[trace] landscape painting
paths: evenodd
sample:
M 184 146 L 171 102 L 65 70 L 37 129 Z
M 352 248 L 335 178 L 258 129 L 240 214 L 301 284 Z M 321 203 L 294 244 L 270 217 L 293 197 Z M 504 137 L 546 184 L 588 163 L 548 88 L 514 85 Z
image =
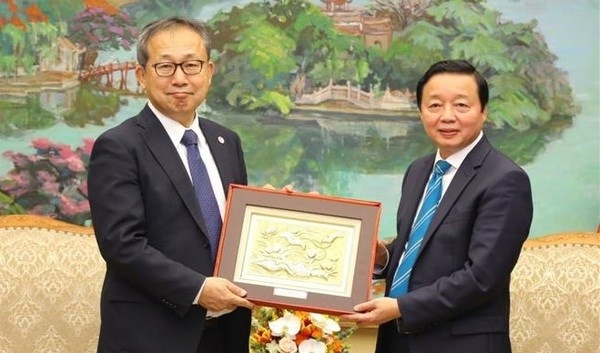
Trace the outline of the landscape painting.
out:
M 403 174 L 411 161 L 434 150 L 419 121 L 415 98 L 416 81 L 431 64 L 442 59 L 467 59 L 477 67 L 490 83 L 489 115 L 485 131 L 491 142 L 525 169 L 531 178 L 534 200 L 534 217 L 530 238 L 559 232 L 597 230 L 600 220 L 600 127 L 599 0 L 514 0 L 224 0 L 3 0 L 0 4 L 0 214 L 42 214 L 74 224 L 91 225 L 87 191 L 87 167 L 92 146 L 99 134 L 136 114 L 147 101 L 135 79 L 136 41 L 142 26 L 156 19 L 180 14 L 205 21 L 212 32 L 211 57 L 216 67 L 209 96 L 199 113 L 236 131 L 241 136 L 251 186 L 292 184 L 296 190 L 382 202 L 379 238 L 395 236 L 395 217 Z

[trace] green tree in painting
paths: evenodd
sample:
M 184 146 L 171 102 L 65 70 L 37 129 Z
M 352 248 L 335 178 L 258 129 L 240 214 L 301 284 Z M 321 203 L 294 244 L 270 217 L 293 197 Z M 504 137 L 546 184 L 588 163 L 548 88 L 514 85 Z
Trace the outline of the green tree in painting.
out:
M 2 54 L 0 54 L 0 71 L 13 73 L 16 78 L 18 74 L 17 69 L 22 61 L 25 39 L 25 31 L 22 29 L 12 24 L 8 24 L 3 27 L 0 36 L 0 46 L 3 50 Z
M 418 23 L 406 29 L 408 33 L 419 26 L 428 25 L 436 29 L 436 48 L 430 48 L 433 57 L 464 58 L 473 62 L 491 83 L 491 99 L 489 109 L 489 121 L 496 127 L 509 126 L 520 131 L 528 129 L 533 126 L 546 124 L 552 118 L 571 117 L 578 111 L 573 103 L 572 92 L 565 73 L 554 66 L 556 58 L 548 49 L 543 37 L 535 31 L 536 23 L 518 24 L 501 21 L 499 12 L 486 7 L 483 1 L 435 0 L 427 10 L 426 24 Z M 423 47 L 429 41 L 417 41 L 414 37 L 409 35 L 409 39 L 414 43 L 419 42 L 419 47 Z M 428 65 L 435 60 L 426 60 Z
M 287 83 L 290 73 L 295 67 L 295 63 L 292 53 L 295 45 L 295 41 L 278 28 L 270 23 L 264 7 L 258 4 L 250 4 L 242 10 L 235 8 L 228 14 L 218 14 L 211 23 L 214 29 L 214 38 L 215 48 L 220 54 L 217 59 L 217 70 L 213 83 L 213 97 L 232 106 L 251 110 L 273 107 L 287 114 L 293 104 L 287 95 Z M 230 41 L 226 40 L 231 33 L 235 33 L 236 41 Z
M 392 27 L 395 31 L 400 31 L 412 24 L 421 17 L 425 15 L 425 11 L 429 5 L 430 0 L 376 0 L 368 6 L 381 17 L 385 17 L 390 19 Z
M 551 53 L 543 37 L 534 30 L 538 23 L 534 20 L 528 23 L 520 24 L 509 22 L 497 28 L 498 33 L 508 44 L 508 55 L 516 66 L 515 72 L 502 74 L 509 77 L 508 82 L 498 83 L 498 88 L 507 90 L 513 81 L 520 85 L 524 85 L 527 93 L 536 106 L 544 112 L 548 112 L 550 116 L 538 115 L 537 121 L 545 123 L 553 117 L 560 119 L 569 119 L 578 112 L 578 108 L 573 104 L 572 91 L 566 73 L 558 69 L 555 65 L 557 57 Z M 512 102 L 509 101 L 505 108 L 518 102 L 519 96 L 513 96 Z M 515 114 L 509 110 L 508 114 Z
M 121 8 L 133 18 L 135 23 L 143 26 L 159 18 L 164 18 L 178 15 L 181 16 L 194 16 L 201 13 L 204 8 L 216 6 L 224 2 L 221 0 L 204 0 L 200 1 L 196 0 L 151 0 L 135 1 L 130 0 L 121 2 L 127 3 Z
M 0 4 L 0 72 L 12 73 L 14 77 L 18 76 L 21 69 L 27 73 L 32 73 L 38 56 L 49 54 L 51 46 L 59 35 L 63 34 L 66 28 L 63 21 L 51 22 L 44 9 L 45 1 L 39 1 L 33 4 L 15 0 L 8 0 Z
M 361 38 L 340 33 L 334 29 L 332 20 L 323 14 L 315 7 L 311 7 L 307 11 L 300 13 L 288 30 L 298 43 L 295 54 L 297 60 L 299 77 L 304 74 L 313 85 L 327 85 L 331 79 L 337 83 L 351 82 L 361 84 L 367 76 L 370 70 L 366 50 Z
M 462 58 L 472 61 L 492 84 L 489 122 L 496 127 L 508 126 L 519 131 L 546 124 L 552 119 L 570 118 L 577 113 L 566 74 L 555 66 L 556 57 L 550 52 L 542 36 L 535 31 L 536 23 L 517 24 L 501 21 L 499 12 L 486 7 L 484 0 L 419 0 L 419 7 L 398 15 L 395 37 L 387 50 L 376 47 L 366 48 L 360 36 L 349 36 L 336 30 L 332 20 L 315 5 L 305 0 L 280 0 L 249 4 L 241 8 L 235 7 L 228 13 L 220 12 L 210 23 L 215 33 L 217 74 L 213 83 L 213 100 L 244 110 L 267 109 L 272 108 L 285 114 L 289 112 L 294 96 L 327 84 L 331 80 L 337 84 L 347 82 L 360 85 L 364 90 L 403 89 L 415 87 L 419 77 L 433 62 L 447 58 Z M 404 2 L 378 1 L 371 7 L 388 17 Z
M 250 110 L 272 108 L 287 115 L 292 105 L 292 95 L 302 89 L 300 82 L 310 81 L 310 85 L 326 85 L 330 80 L 360 82 L 367 76 L 369 71 L 364 48 L 360 39 L 341 34 L 334 30 L 332 21 L 320 12 L 316 6 L 305 0 L 287 0 L 272 4 L 268 2 L 250 4 L 242 8 L 235 7 L 228 13 L 220 13 L 209 22 L 214 29 L 214 48 L 219 54 L 217 58 L 217 73 L 213 82 L 213 98 L 217 101 L 224 102 L 234 107 Z
M 29 22 L 23 28 L 12 24 L 4 26 L 0 35 L 0 46 L 3 50 L 0 53 L 0 72 L 12 72 L 15 78 L 19 73 L 19 69 L 23 69 L 26 73 L 33 74 L 33 68 L 37 60 L 38 54 L 46 52 L 50 52 L 50 43 L 54 42 L 62 31 L 59 27 L 43 22 Z
M 370 75 L 392 87 L 415 87 L 419 77 L 433 62 L 447 58 L 463 58 L 472 61 L 489 81 L 491 86 L 489 112 L 489 122 L 496 127 L 508 126 L 519 131 L 546 124 L 552 119 L 570 118 L 578 112 L 573 102 L 572 92 L 565 73 L 555 66 L 556 57 L 550 52 L 543 38 L 535 29 L 536 23 L 517 24 L 500 20 L 500 13 L 485 6 L 485 1 L 436 0 L 420 2 L 427 7 L 419 14 L 418 21 L 412 20 L 402 31 L 398 32 L 390 48 L 383 54 L 383 61 L 378 61 L 378 52 L 374 52 L 371 59 L 373 70 Z M 378 2 L 379 6 L 385 3 L 389 11 L 392 2 Z
M 447 31 L 442 27 L 436 26 L 425 21 L 420 21 L 415 23 L 399 34 L 387 51 L 382 54 L 385 62 L 387 65 L 382 68 L 380 74 L 384 82 L 391 87 L 398 89 L 410 87 L 412 90 L 416 85 L 417 81 L 420 76 L 433 62 L 441 60 L 445 57 L 443 53 L 444 43 L 441 38 Z

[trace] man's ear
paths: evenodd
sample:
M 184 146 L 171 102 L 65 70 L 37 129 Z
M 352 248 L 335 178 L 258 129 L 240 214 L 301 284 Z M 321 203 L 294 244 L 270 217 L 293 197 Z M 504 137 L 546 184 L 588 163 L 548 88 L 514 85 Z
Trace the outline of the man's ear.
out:
M 210 85 L 212 82 L 212 78 L 214 75 L 216 69 L 216 65 L 211 61 L 210 60 L 207 62 L 207 66 L 206 69 L 209 70 L 208 75 L 208 84 Z
M 143 90 L 145 90 L 145 70 L 141 65 L 137 64 L 136 66 L 135 73 L 136 78 L 138 82 L 138 83 L 142 89 Z

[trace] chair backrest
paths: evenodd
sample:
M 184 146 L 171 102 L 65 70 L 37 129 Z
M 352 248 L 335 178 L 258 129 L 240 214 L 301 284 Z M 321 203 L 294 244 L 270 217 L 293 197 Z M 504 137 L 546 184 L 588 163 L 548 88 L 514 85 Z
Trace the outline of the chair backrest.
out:
M 100 255 L 91 229 L 53 220 L 47 217 L 24 215 L 0 216 L 0 352 L 71 352 L 84 353 L 96 351 L 99 328 L 99 297 L 106 266 Z
M 600 233 L 564 233 L 547 236 L 526 241 L 522 253 L 512 274 L 511 289 L 511 339 L 514 353 L 585 353 L 600 352 Z

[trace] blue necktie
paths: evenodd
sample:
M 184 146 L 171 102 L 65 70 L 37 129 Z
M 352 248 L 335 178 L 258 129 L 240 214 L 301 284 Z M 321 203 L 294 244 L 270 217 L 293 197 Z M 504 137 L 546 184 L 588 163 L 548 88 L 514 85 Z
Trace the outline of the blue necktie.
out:
M 439 159 L 434 168 L 433 174 L 427 186 L 422 206 L 413 225 L 405 252 L 398 267 L 395 272 L 389 295 L 394 298 L 407 293 L 410 275 L 415 262 L 419 254 L 421 244 L 428 227 L 435 213 L 441 197 L 442 186 L 441 185 L 442 177 L 451 165 L 447 162 Z
M 182 144 L 186 146 L 188 163 L 195 191 L 196 196 L 198 200 L 208 233 L 208 238 L 210 243 L 213 262 L 215 259 L 218 246 L 222 223 L 220 215 L 219 207 L 212 188 L 207 170 L 200 156 L 198 146 L 198 138 L 195 132 L 191 130 L 186 130 L 181 141 Z

